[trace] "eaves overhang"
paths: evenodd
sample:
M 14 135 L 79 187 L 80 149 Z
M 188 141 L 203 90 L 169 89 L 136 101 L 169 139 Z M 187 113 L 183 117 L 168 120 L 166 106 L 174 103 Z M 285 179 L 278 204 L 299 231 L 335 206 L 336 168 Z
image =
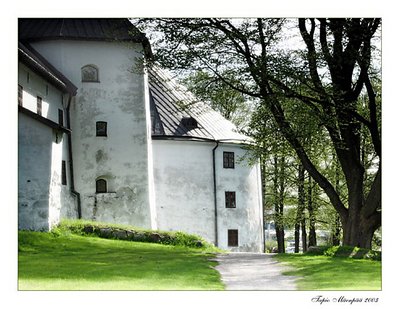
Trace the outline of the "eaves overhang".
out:
M 19 60 L 50 83 L 60 90 L 68 93 L 73 96 L 77 94 L 77 87 L 43 57 L 29 45 L 25 45 L 20 42 L 18 44 L 18 55 Z
M 31 118 L 36 120 L 49 127 L 58 131 L 60 131 L 67 134 L 72 132 L 71 131 L 71 130 L 49 119 L 35 113 L 21 106 L 18 106 L 18 111 L 26 115 Z

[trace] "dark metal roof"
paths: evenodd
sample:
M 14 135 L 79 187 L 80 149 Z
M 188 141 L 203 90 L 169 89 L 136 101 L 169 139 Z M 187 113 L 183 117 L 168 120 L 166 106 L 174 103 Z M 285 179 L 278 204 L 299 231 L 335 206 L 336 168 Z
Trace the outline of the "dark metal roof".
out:
M 128 19 L 124 18 L 19 18 L 18 25 L 19 41 L 26 41 L 48 40 L 57 39 L 72 39 L 95 40 L 118 40 L 140 42 L 147 40 L 144 34 L 139 31 Z
M 150 101 L 152 124 L 152 135 L 157 138 L 166 137 L 176 137 L 211 140 L 238 142 L 250 142 L 250 138 L 237 132 L 237 129 L 234 124 L 226 119 L 218 112 L 214 110 L 208 105 L 199 101 L 187 90 L 173 81 L 174 80 L 159 68 L 154 67 L 149 70 Z M 185 125 L 187 118 L 193 118 L 198 124 L 194 127 Z
M 42 56 L 28 44 L 26 45 L 19 42 L 18 46 L 18 50 L 19 60 L 51 83 L 56 87 L 71 94 L 71 95 L 75 95 L 77 91 L 77 87 Z

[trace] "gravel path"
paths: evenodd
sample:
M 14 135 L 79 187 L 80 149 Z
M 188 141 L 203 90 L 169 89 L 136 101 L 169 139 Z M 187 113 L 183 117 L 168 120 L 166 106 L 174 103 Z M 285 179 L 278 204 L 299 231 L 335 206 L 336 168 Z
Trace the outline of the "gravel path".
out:
M 285 276 L 281 273 L 286 269 L 273 258 L 274 254 L 248 253 L 230 253 L 226 254 L 219 254 L 214 260 L 220 263 L 215 267 L 220 273 L 227 290 L 296 290 L 296 285 L 295 283 L 296 277 L 292 276 Z

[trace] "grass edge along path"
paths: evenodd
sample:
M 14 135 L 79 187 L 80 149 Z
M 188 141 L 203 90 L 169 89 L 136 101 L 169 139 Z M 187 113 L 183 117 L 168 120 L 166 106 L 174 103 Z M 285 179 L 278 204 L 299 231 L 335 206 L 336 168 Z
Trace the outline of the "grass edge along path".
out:
M 340 257 L 320 255 L 294 254 L 277 254 L 274 258 L 288 267 L 288 270 L 283 272 L 283 275 L 300 277 L 296 282 L 298 290 L 347 290 L 358 291 L 381 290 L 382 273 L 381 262 L 379 261 L 364 259 L 356 259 L 345 257 Z
M 224 288 L 218 271 L 213 268 L 217 263 L 209 260 L 216 255 L 206 250 L 176 246 L 90 237 L 63 232 L 37 232 L 19 231 L 19 237 L 18 282 L 20 290 L 220 290 Z

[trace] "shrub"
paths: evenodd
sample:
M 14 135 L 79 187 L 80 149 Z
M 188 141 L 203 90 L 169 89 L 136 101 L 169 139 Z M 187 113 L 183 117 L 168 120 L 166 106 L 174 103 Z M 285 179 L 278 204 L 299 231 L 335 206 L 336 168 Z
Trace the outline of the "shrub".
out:
M 265 244 L 265 252 L 268 253 L 276 253 L 277 251 L 277 242 L 275 241 L 266 241 Z
M 71 233 L 88 236 L 95 236 L 105 238 L 132 241 L 158 243 L 168 245 L 196 248 L 211 249 L 218 252 L 218 248 L 198 236 L 181 232 L 169 232 L 149 230 L 141 229 L 126 225 L 104 223 L 81 220 L 63 220 L 57 227 L 52 230 L 52 234 L 57 235 Z
M 320 246 L 318 247 L 310 247 L 306 254 L 311 255 L 323 255 L 331 257 L 346 257 L 356 259 L 365 259 L 376 260 L 381 261 L 381 252 L 367 249 L 349 246 Z

